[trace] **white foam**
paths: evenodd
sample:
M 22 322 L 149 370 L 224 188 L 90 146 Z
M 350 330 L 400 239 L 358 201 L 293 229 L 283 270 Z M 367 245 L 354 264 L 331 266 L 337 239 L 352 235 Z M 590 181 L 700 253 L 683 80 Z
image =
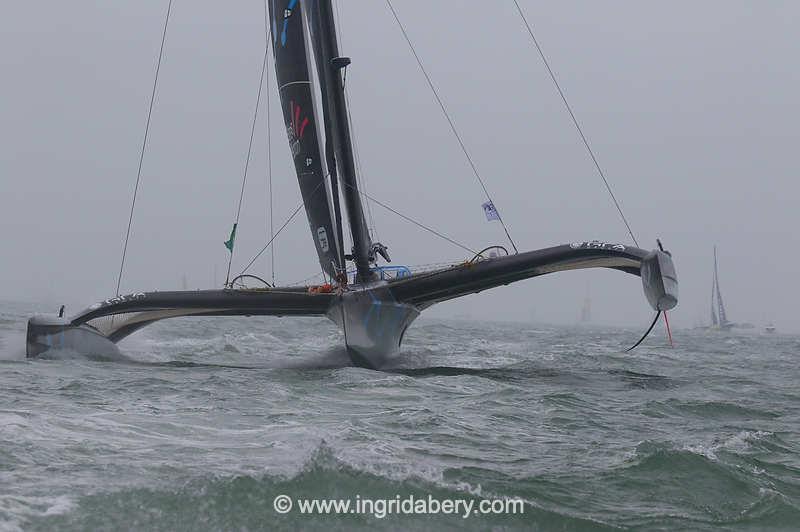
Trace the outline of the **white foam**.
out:
M 682 447 L 683 450 L 704 456 L 710 460 L 718 461 L 717 451 L 725 450 L 737 453 L 745 453 L 752 447 L 752 443 L 756 441 L 772 435 L 772 432 L 758 430 L 754 431 L 743 430 L 725 438 L 716 440 L 712 444 L 705 443 L 687 444 Z
M 24 524 L 34 517 L 52 516 L 65 514 L 75 508 L 75 504 L 72 499 L 65 495 L 50 497 L 22 496 L 0 496 L 0 532 L 16 532 L 24 529 Z

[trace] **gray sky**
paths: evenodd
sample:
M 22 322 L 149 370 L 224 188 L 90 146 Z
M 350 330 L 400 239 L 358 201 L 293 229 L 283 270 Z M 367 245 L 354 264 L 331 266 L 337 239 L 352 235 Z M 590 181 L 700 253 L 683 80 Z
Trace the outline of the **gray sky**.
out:
M 523 7 L 643 247 L 652 247 L 659 236 L 675 256 L 682 298 L 672 318 L 681 326 L 708 319 L 712 244 L 719 246 L 721 284 L 730 319 L 761 324 L 772 320 L 782 331 L 800 331 L 793 304 L 800 296 L 795 274 L 799 260 L 796 195 L 800 76 L 798 72 L 800 3 L 775 1 L 757 2 L 537 2 L 522 0 Z M 0 222 L 5 241 L 0 248 L 0 299 L 66 302 L 79 307 L 113 295 L 167 0 L 45 2 L 9 3 L 0 19 Z M 394 0 L 395 6 L 451 113 L 521 251 L 586 239 L 628 242 L 627 234 L 511 2 Z M 262 0 L 175 0 L 122 290 L 179 289 L 184 273 L 191 287 L 210 287 L 216 266 L 219 284 L 223 281 L 228 251 L 223 247 L 235 215 L 264 45 Z M 342 51 L 354 59 L 347 78 L 357 142 L 369 193 L 474 248 L 506 242 L 498 222 L 486 223 L 481 209 L 482 193 L 384 2 L 340 0 Z M 432 315 L 467 313 L 479 318 L 575 322 L 588 289 L 596 322 L 646 326 L 651 314 L 638 279 L 609 270 L 549 275 L 434 307 Z M 266 116 L 261 110 L 234 263 L 240 269 L 267 240 Z M 373 205 L 378 233 L 397 263 L 415 265 L 465 258 L 463 252 Z M 275 222 L 279 227 L 300 202 L 270 71 Z M 305 217 L 299 215 L 276 242 L 277 281 L 297 281 L 319 271 Z M 268 262 L 261 259 L 255 272 L 264 274 Z

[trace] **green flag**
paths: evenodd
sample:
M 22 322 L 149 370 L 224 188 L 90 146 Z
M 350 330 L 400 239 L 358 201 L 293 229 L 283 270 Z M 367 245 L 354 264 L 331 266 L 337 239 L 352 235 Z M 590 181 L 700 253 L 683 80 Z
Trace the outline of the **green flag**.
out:
M 229 240 L 225 241 L 224 244 L 227 249 L 228 249 L 232 254 L 234 245 L 237 226 L 236 222 L 233 225 L 232 231 L 231 231 Z

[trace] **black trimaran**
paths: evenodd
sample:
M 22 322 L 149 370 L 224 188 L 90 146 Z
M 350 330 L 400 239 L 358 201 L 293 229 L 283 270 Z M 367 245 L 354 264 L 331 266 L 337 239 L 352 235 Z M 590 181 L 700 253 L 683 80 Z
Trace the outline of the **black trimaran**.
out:
M 27 355 L 32 358 L 51 348 L 69 348 L 88 353 L 102 353 L 116 348 L 115 343 L 147 325 L 166 318 L 192 316 L 326 316 L 341 328 L 353 364 L 379 369 L 398 352 L 406 330 L 420 312 L 433 304 L 525 279 L 559 271 L 588 268 L 610 268 L 641 277 L 647 301 L 657 312 L 672 309 L 677 303 L 677 280 L 671 256 L 666 252 L 592 240 L 512 254 L 481 252 L 469 260 L 436 270 L 386 278 L 383 269 L 376 264 L 378 254 L 389 260 L 384 245 L 371 241 L 358 184 L 342 72 L 351 60 L 340 56 L 331 5 L 329 0 L 270 0 L 271 33 L 279 93 L 291 151 L 304 204 L 321 267 L 333 282 L 332 288 L 321 290 L 307 286 L 273 287 L 266 289 L 236 289 L 230 284 L 223 289 L 191 291 L 141 292 L 118 296 L 96 304 L 70 318 L 40 315 L 28 320 Z M 340 192 L 345 201 L 346 215 L 353 246 L 351 253 L 345 255 L 342 217 L 339 201 Z M 348 280 L 347 261 L 355 263 L 355 278 Z M 317 101 L 321 101 L 321 121 Z

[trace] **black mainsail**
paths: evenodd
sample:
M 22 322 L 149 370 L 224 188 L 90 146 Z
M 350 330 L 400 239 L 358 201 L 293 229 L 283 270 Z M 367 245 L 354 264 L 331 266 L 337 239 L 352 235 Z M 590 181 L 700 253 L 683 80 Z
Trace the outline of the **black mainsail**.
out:
M 319 123 L 311 71 L 309 67 L 309 51 L 306 45 L 307 25 L 302 13 L 303 5 L 299 0 L 271 0 L 269 5 L 276 75 L 287 135 L 304 204 L 314 242 L 322 268 L 333 279 L 344 269 L 342 244 L 332 208 L 333 198 L 339 192 L 329 189 L 329 182 L 326 178 L 326 167 L 320 140 Z

